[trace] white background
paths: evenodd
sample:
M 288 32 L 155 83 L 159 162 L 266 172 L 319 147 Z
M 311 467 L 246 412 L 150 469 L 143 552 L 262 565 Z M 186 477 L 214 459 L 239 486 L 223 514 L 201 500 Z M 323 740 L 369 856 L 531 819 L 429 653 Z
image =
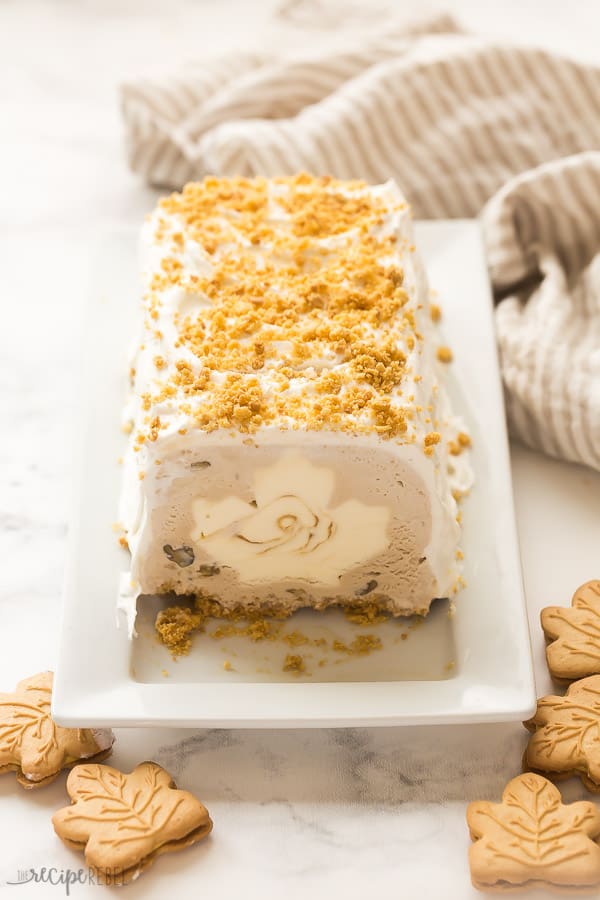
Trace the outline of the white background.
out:
M 109 1 L 99 2 L 5 0 L 0 6 L 0 302 L 2 310 L 0 329 L 0 604 L 1 618 L 0 687 L 10 691 L 19 678 L 54 665 L 72 446 L 72 414 L 77 375 L 77 340 L 89 253 L 96 227 L 139 222 L 155 198 L 125 167 L 116 91 L 122 76 L 161 68 L 243 44 L 263 21 L 274 2 Z M 456 898 L 476 896 L 469 886 L 464 801 L 481 797 L 498 799 L 505 781 L 517 774 L 526 733 L 518 726 L 366 731 L 244 732 L 120 731 L 113 762 L 126 769 L 149 757 L 168 767 L 180 785 L 196 792 L 209 808 L 216 824 L 214 834 L 203 846 L 161 859 L 138 883 L 127 888 L 127 898 L 202 895 L 212 898 L 326 897 L 334 891 L 349 900 L 366 896 Z M 513 447 L 513 475 L 539 692 L 550 689 L 537 613 L 547 603 L 568 603 L 577 584 L 600 575 L 599 546 L 600 475 Z M 61 845 L 50 826 L 50 814 L 65 803 L 64 777 L 45 790 L 26 794 L 8 774 L 0 779 L 0 889 L 13 897 L 61 896 L 63 888 L 38 885 L 10 887 L 20 868 L 79 867 L 83 859 Z M 454 2 L 444 5 L 472 30 L 541 44 L 599 63 L 600 6 L 599 2 Z M 73 887 L 74 897 L 97 896 L 98 887 Z M 585 794 L 574 784 L 563 789 L 568 798 Z M 405 4 L 411 15 L 435 8 Z

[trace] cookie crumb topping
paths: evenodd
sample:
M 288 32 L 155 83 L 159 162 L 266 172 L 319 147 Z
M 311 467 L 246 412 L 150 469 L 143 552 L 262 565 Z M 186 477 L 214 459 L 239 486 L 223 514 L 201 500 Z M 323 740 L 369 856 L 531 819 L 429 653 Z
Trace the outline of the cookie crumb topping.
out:
M 416 324 L 427 311 L 411 302 L 401 261 L 413 247 L 403 246 L 390 222 L 393 214 L 407 209 L 401 197 L 383 196 L 361 182 L 300 175 L 271 179 L 207 178 L 163 199 L 148 225 L 161 262 L 154 266 L 145 295 L 146 331 L 153 339 L 151 384 L 146 377 L 141 402 L 150 417 L 138 437 L 154 442 L 167 425 L 164 412 L 182 412 L 188 425 L 208 432 L 223 428 L 250 434 L 273 422 L 287 429 L 332 430 L 375 434 L 405 443 L 415 441 L 418 416 L 412 392 L 405 389 L 421 379 L 412 370 L 424 339 Z

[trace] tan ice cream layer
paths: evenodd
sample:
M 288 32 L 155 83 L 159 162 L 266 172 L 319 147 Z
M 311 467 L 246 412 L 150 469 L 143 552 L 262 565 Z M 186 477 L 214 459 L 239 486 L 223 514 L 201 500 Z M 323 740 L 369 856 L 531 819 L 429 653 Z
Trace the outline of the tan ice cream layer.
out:
M 292 611 L 302 605 L 353 604 L 362 596 L 397 614 L 427 611 L 433 598 L 452 594 L 458 579 L 456 506 L 451 489 L 469 487 L 470 472 L 440 376 L 424 271 L 415 250 L 409 209 L 393 182 L 379 187 L 299 176 L 292 179 L 209 179 L 165 200 L 145 224 L 142 239 L 145 322 L 132 373 L 133 391 L 128 417 L 132 434 L 126 460 L 121 515 L 132 556 L 132 594 L 172 592 L 213 597 L 228 608 L 239 605 Z
M 355 603 L 364 599 L 396 614 L 426 613 L 431 600 L 458 577 L 453 547 L 460 528 L 452 518 L 445 521 L 448 533 L 433 540 L 432 493 L 414 467 L 386 448 L 348 441 L 345 447 L 328 435 L 294 448 L 282 443 L 264 446 L 208 445 L 200 450 L 189 447 L 163 463 L 153 482 L 154 501 L 141 528 L 142 536 L 135 554 L 136 567 L 132 573 L 142 593 L 174 593 L 216 597 L 225 608 L 249 607 L 280 612 L 310 605 L 320 608 L 336 603 Z M 443 511 L 433 493 L 438 531 Z M 442 583 L 434 574 L 433 567 L 446 575 Z

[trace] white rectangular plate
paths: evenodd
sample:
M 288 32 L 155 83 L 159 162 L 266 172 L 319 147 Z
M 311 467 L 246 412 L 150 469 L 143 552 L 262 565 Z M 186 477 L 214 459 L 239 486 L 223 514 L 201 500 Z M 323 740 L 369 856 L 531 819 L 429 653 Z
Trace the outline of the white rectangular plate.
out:
M 418 223 L 417 241 L 443 309 L 442 332 L 456 354 L 449 376 L 455 410 L 463 414 L 473 437 L 476 484 L 464 507 L 465 588 L 457 597 L 455 614 L 450 617 L 447 601 L 438 601 L 427 619 L 419 623 L 392 620 L 367 628 L 349 624 L 339 612 L 301 611 L 286 624 L 285 630 L 347 643 L 360 633 L 379 636 L 384 648 L 362 657 L 309 646 L 293 650 L 281 640 L 252 643 L 247 637 L 214 638 L 199 634 L 189 655 L 174 662 L 153 633 L 154 600 L 140 604 L 137 639 L 130 643 L 123 622 L 117 627 L 116 603 L 119 575 L 128 569 L 128 554 L 119 548 L 114 530 L 121 476 L 118 460 L 125 445 L 119 421 L 127 389 L 128 350 L 135 332 L 138 309 L 136 235 L 130 230 L 112 234 L 102 242 L 95 269 L 86 337 L 82 444 L 66 576 L 62 631 L 53 702 L 53 716 L 62 726 L 151 725 L 210 727 L 270 727 L 359 726 L 519 720 L 530 716 L 535 708 L 535 690 L 516 532 L 502 393 L 494 336 L 491 298 L 479 228 L 474 221 Z M 283 673 L 282 662 L 288 652 L 304 655 L 306 674 Z

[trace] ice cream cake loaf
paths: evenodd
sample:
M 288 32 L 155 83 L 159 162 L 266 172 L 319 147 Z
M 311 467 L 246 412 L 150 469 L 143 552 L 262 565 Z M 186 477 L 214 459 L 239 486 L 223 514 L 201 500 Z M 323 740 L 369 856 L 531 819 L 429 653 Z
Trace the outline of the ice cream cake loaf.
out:
M 454 594 L 461 574 L 455 476 L 462 465 L 462 483 L 468 480 L 467 437 L 448 405 L 423 266 L 415 246 L 410 208 L 394 182 L 376 186 L 302 175 L 269 179 L 208 178 L 160 201 L 142 229 L 143 326 L 131 372 L 132 393 L 127 415 L 130 438 L 125 458 L 121 518 L 131 555 L 131 581 L 135 595 L 171 593 L 212 599 L 225 608 L 286 614 L 305 606 L 372 604 L 395 615 L 426 614 L 433 599 Z

